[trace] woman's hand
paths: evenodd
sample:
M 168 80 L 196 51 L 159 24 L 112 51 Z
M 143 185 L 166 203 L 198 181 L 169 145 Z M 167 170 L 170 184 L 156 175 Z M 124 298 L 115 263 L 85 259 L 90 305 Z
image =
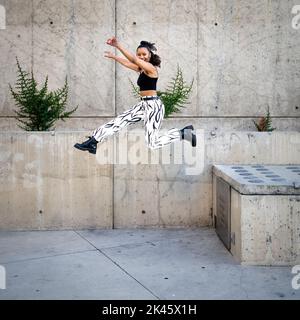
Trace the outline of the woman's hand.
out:
M 112 58 L 112 59 L 116 56 L 114 54 L 108 51 L 105 51 L 105 53 L 104 57 Z
M 110 45 L 114 47 L 117 47 L 119 43 L 118 42 L 116 38 L 114 37 L 112 37 L 108 39 L 106 43 L 106 44 Z

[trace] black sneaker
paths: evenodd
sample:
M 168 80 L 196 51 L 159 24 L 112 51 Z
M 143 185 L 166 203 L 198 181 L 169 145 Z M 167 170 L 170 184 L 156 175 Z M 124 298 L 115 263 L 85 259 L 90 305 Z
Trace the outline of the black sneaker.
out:
M 191 142 L 193 148 L 194 147 L 196 146 L 196 135 L 192 132 L 194 129 L 193 125 L 189 125 L 180 130 L 181 134 L 181 139 L 186 140 L 190 142 Z
M 98 141 L 93 137 L 91 136 L 89 136 L 89 139 L 80 144 L 78 143 L 75 144 L 74 147 L 80 150 L 84 151 L 88 151 L 93 154 L 96 154 L 97 146 Z

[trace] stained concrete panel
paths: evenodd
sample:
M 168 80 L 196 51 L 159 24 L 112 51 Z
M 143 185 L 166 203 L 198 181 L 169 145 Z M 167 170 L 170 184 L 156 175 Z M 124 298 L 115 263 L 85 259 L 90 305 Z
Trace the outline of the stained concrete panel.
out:
M 92 227 L 111 227 L 112 221 L 112 168 L 111 164 L 100 165 L 95 161 L 95 157 L 73 148 L 74 143 L 85 138 L 80 134 L 53 134 L 49 133 L 25 133 L 13 135 L 9 134 L 1 134 L 1 141 L 2 148 L 1 157 L 1 229 L 62 229 L 75 228 L 79 226 Z
M 7 82 L 15 83 L 17 76 L 17 69 L 15 65 L 15 55 L 19 57 L 22 68 L 30 72 L 32 67 L 39 87 L 43 84 L 47 75 L 49 76 L 49 90 L 55 90 L 63 86 L 65 77 L 68 77 L 69 88 L 68 111 L 78 105 L 79 107 L 74 115 L 81 116 L 96 115 L 107 116 L 115 114 L 114 95 L 115 88 L 114 83 L 114 65 L 104 58 L 104 52 L 106 48 L 106 39 L 114 33 L 114 1 L 44 1 L 37 0 L 33 1 L 5 1 L 4 5 L 7 10 L 7 28 L 0 33 L 1 53 L 0 59 L 2 79 L 0 87 L 0 107 L 2 116 L 14 116 L 13 110 L 14 102 L 10 95 Z
M 153 166 L 149 165 L 143 165 L 119 165 L 115 166 L 114 171 L 114 223 L 116 228 L 124 226 L 154 226 L 158 224 L 160 211 L 157 205 L 159 201 L 159 194 L 157 189 L 156 170 L 156 165 Z M 132 177 L 136 177 L 136 179 L 132 179 Z
M 35 70 L 39 70 L 39 81 L 43 82 L 46 75 L 49 74 L 49 89 L 54 90 L 64 85 L 65 77 L 68 77 L 69 88 L 67 110 L 71 110 L 78 105 L 77 111 L 71 116 L 114 116 L 114 71 L 102 58 L 102 53 L 104 50 L 104 46 L 97 43 L 96 38 L 105 38 L 101 34 L 103 30 L 96 30 L 89 25 L 73 26 L 71 31 L 68 27 L 59 28 L 55 27 L 51 27 L 47 26 L 34 27 L 34 40 L 37 45 L 38 49 L 34 51 Z M 55 47 L 51 44 L 55 42 Z
M 69 82 L 69 91 L 68 110 L 78 105 L 79 107 L 74 115 L 80 116 L 99 115 L 103 116 L 114 115 L 114 68 L 103 58 L 106 40 L 114 31 L 114 17 L 113 2 L 107 1 L 88 2 L 84 1 L 79 1 L 75 3 L 71 1 L 34 1 L 35 22 L 33 26 L 33 40 L 35 48 L 33 53 L 34 66 L 41 78 L 50 73 L 49 88 L 54 89 L 63 85 L 65 77 L 68 76 Z
M 1 0 L 1 5 L 5 8 L 6 16 L 6 25 L 7 27 L 12 26 L 17 26 L 30 27 L 32 24 L 32 0 Z
M 4 118 L 0 121 L 4 123 L 10 120 L 6 116 L 14 116 L 15 114 L 13 110 L 17 109 L 15 102 L 10 91 L 9 85 L 10 83 L 14 91 L 17 80 L 18 72 L 16 56 L 17 57 L 23 70 L 30 72 L 31 70 L 26 67 L 31 65 L 32 39 L 31 26 L 25 25 L 14 25 L 9 24 L 5 30 L 1 30 L 0 35 L 0 48 L 1 52 L 0 57 L 0 113 Z
M 34 17 L 34 22 L 39 25 L 43 24 L 47 24 L 51 21 L 55 24 L 65 25 L 69 23 L 80 24 L 87 24 L 97 26 L 111 25 L 114 19 L 114 12 L 115 0 L 96 1 L 76 0 L 77 1 L 67 0 L 62 1 L 58 0 L 33 0 L 33 6 L 35 14 Z
M 236 242 L 233 246 L 233 253 L 235 257 L 240 263 L 250 265 L 289 265 L 291 266 L 299 264 L 300 258 L 299 254 L 300 250 L 299 230 L 300 224 L 299 216 L 300 210 L 300 197 L 295 195 L 237 195 L 237 191 L 233 190 L 232 204 L 233 212 L 231 227 L 231 232 L 235 233 Z
M 178 164 L 174 164 L 175 161 L 172 156 L 172 150 L 169 155 L 168 146 L 163 150 L 148 150 L 143 141 L 139 144 L 141 157 L 135 164 L 132 161 L 133 157 L 130 143 L 127 151 L 127 165 L 116 164 L 114 168 L 114 223 L 115 227 L 134 226 L 187 226 L 208 225 L 210 220 L 209 215 L 210 209 L 203 200 L 210 193 L 209 188 L 210 188 L 209 175 L 204 174 L 199 181 L 199 176 L 192 178 L 184 175 L 186 168 L 179 159 Z M 134 131 L 130 131 L 128 134 L 133 135 Z M 204 184 L 204 180 L 209 181 Z
M 299 162 L 300 141 L 298 132 L 290 132 L 286 133 L 282 132 L 248 132 L 246 131 L 241 134 L 237 132 L 232 132 L 227 131 L 216 134 L 209 133 L 205 136 L 206 144 L 206 158 L 213 160 L 214 164 L 287 164 L 294 164 Z
M 207 226 L 211 225 L 210 207 L 211 209 L 210 200 L 210 193 L 211 185 L 206 183 L 200 178 L 201 182 L 195 183 L 190 183 L 188 180 L 184 181 L 173 181 L 165 180 L 162 176 L 159 187 L 160 193 L 160 199 L 159 203 L 160 209 L 160 219 L 159 224 L 163 225 L 176 226 L 180 225 L 188 227 L 189 226 Z
M 299 87 L 298 61 L 297 54 L 299 50 L 300 41 L 298 35 L 298 30 L 293 29 L 291 25 L 292 18 L 291 9 L 295 3 L 291 1 L 279 1 L 257 1 L 249 3 L 248 1 L 234 1 L 200 2 L 199 19 L 198 54 L 199 84 L 199 104 L 201 108 L 197 114 L 215 116 L 238 115 L 247 116 L 259 115 L 269 104 L 271 112 L 275 115 L 286 115 L 295 116 L 299 115 L 299 96 L 297 92 Z

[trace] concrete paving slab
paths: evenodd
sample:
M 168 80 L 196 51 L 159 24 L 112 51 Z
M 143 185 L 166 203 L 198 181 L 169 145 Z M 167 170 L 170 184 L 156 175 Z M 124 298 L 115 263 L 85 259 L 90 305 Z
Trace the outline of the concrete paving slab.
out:
M 5 264 L 7 276 L 7 285 L 5 290 L 0 290 L 0 299 L 81 299 L 112 299 L 116 300 L 121 299 L 151 299 L 155 298 L 151 293 L 134 279 L 106 257 L 97 251 L 90 252 L 75 253 Z
M 48 256 L 78 252 L 90 250 L 97 250 L 91 245 L 82 239 L 77 233 L 72 230 L 68 230 L 64 231 L 0 231 L 0 264 L 11 262 L 36 258 L 40 258 Z
M 105 253 L 153 292 L 162 299 L 278 299 L 282 298 L 299 299 L 300 293 L 292 289 L 291 284 L 292 275 L 291 268 L 277 267 L 247 267 L 237 264 L 228 251 L 217 241 L 209 241 L 199 242 L 197 237 L 191 237 L 181 240 L 170 240 L 155 242 L 137 246 L 102 249 Z
M 68 231 L 0 232 L 0 243 L 2 247 L 0 254 L 5 253 L 1 263 L 5 268 L 7 275 L 7 289 L 0 290 L 0 299 L 134 299 L 185 299 L 300 299 L 300 290 L 294 290 L 291 285 L 292 278 L 291 267 L 271 267 L 243 266 L 237 263 L 218 238 L 213 228 L 201 228 L 199 229 L 128 229 Z M 46 246 L 49 241 L 56 254 L 47 256 Z M 83 252 L 71 251 L 75 249 L 87 251 Z M 72 238 L 75 245 L 72 247 Z
M 134 228 L 130 229 L 126 229 L 122 229 L 102 230 L 98 229 L 92 230 L 77 230 L 76 232 L 86 239 L 93 245 L 99 249 L 133 244 L 136 245 L 146 243 L 153 241 L 157 241 L 162 240 L 183 238 L 194 235 L 199 235 L 199 228 L 154 228 Z M 203 227 L 201 230 L 201 235 L 208 235 L 212 233 L 212 229 Z

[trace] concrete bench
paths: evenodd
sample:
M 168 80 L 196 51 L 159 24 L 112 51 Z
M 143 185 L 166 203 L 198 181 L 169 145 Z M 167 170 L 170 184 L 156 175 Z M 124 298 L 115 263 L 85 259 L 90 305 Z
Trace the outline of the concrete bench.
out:
M 241 264 L 258 265 L 293 265 L 300 264 L 300 165 L 213 165 L 213 201 L 214 223 L 218 235 L 226 247 Z

